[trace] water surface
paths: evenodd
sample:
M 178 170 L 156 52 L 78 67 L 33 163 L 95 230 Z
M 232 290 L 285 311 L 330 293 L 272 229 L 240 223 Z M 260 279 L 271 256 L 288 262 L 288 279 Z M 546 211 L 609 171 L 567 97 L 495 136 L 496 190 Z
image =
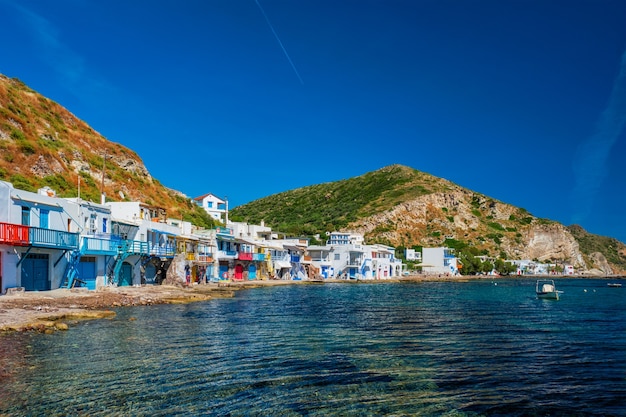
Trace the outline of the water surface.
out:
M 84 322 L 53 335 L 13 334 L 0 337 L 0 415 L 90 416 L 253 415 L 292 416 L 351 415 L 426 416 L 527 415 L 548 416 L 626 416 L 626 288 L 608 288 L 605 280 L 557 280 L 558 288 L 565 291 L 560 301 L 538 300 L 534 294 L 534 280 L 519 279 L 437 283 L 333 284 L 260 288 L 238 292 L 235 298 L 183 305 L 167 305 L 118 309 L 115 319 Z

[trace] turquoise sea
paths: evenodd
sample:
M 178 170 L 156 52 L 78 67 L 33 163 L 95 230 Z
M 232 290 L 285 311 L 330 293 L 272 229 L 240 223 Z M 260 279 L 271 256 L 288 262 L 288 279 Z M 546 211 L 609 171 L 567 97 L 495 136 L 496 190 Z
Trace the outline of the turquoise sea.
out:
M 293 285 L 242 290 L 232 299 L 218 299 L 195 304 L 121 308 L 114 319 L 82 322 L 54 335 L 8 334 L 0 337 L 0 415 L 14 416 L 329 416 L 626 416 L 626 288 L 608 288 L 607 280 L 557 279 L 558 288 L 564 291 L 560 301 L 536 300 L 533 279 L 486 279 L 460 282 Z

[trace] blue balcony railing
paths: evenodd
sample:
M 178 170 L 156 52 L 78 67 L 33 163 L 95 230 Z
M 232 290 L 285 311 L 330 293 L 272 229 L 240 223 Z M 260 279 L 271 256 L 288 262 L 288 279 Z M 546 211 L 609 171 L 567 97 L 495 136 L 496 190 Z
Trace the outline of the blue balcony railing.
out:
M 113 255 L 117 254 L 119 249 L 121 245 L 121 239 L 108 239 L 92 237 L 83 237 L 82 246 L 82 253 L 88 255 Z
M 139 255 L 148 255 L 148 243 L 144 241 L 128 240 L 123 240 L 119 250 L 124 253 L 130 255 L 134 254 Z
M 79 239 L 79 234 L 62 231 L 33 227 L 29 227 L 29 244 L 36 247 L 45 247 L 59 249 L 78 249 Z
M 266 255 L 262 253 L 254 253 L 253 256 L 253 260 L 256 261 L 265 261 L 266 259 Z

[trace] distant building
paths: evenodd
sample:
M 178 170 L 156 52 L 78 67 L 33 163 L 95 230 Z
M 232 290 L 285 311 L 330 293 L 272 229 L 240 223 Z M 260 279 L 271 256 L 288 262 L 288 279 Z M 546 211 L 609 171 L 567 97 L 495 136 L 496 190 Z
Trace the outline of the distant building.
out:
M 457 259 L 454 254 L 454 250 L 446 247 L 439 247 L 435 248 L 422 248 L 422 269 L 425 273 L 436 274 L 441 274 L 458 275 L 458 270 Z
M 417 251 L 414 249 L 405 249 L 405 259 L 408 261 L 421 261 L 422 257 L 422 256 L 421 252 Z
M 213 194 L 209 193 L 195 198 L 194 197 L 193 201 L 200 206 L 205 209 L 210 216 L 214 219 L 224 223 L 228 222 L 227 221 L 228 207 L 226 199 L 221 199 Z
M 324 246 L 309 246 L 308 251 L 312 264 L 320 270 L 320 275 L 324 278 L 363 279 L 382 279 L 401 275 L 402 269 L 402 261 L 395 258 L 395 248 L 381 244 L 371 245 L 364 244 L 364 238 L 361 234 L 344 232 L 333 232 L 328 234 L 329 238 Z

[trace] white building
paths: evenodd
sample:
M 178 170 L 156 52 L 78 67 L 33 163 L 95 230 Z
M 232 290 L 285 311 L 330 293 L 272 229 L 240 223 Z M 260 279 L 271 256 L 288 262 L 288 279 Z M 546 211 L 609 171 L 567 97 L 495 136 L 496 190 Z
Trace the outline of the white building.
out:
M 413 249 L 407 249 L 409 248 L 405 249 L 405 259 L 408 261 L 417 261 L 417 262 L 421 261 L 422 257 L 422 253 Z
M 313 245 L 308 247 L 308 251 L 312 264 L 318 268 L 323 278 L 348 279 L 379 279 L 400 276 L 402 271 L 402 262 L 395 258 L 395 248 L 384 245 L 365 245 L 363 236 L 355 233 L 339 232 L 331 232 L 326 245 Z
M 205 209 L 210 216 L 214 219 L 221 222 L 226 223 L 228 214 L 228 207 L 227 200 L 219 198 L 213 194 L 210 193 L 194 198 L 193 201 L 200 206 Z
M 454 254 L 454 250 L 446 247 L 438 247 L 434 248 L 422 248 L 422 271 L 428 274 L 438 274 L 455 275 L 459 274 L 458 269 L 457 259 Z
M 15 189 L 11 183 L 0 181 L 0 293 L 4 293 L 7 288 L 22 287 L 28 291 L 35 291 L 55 289 L 62 285 L 75 254 L 79 248 L 79 227 L 76 221 L 67 211 L 68 202 L 64 199 L 56 198 L 54 192 L 48 188 L 40 189 L 38 193 Z

